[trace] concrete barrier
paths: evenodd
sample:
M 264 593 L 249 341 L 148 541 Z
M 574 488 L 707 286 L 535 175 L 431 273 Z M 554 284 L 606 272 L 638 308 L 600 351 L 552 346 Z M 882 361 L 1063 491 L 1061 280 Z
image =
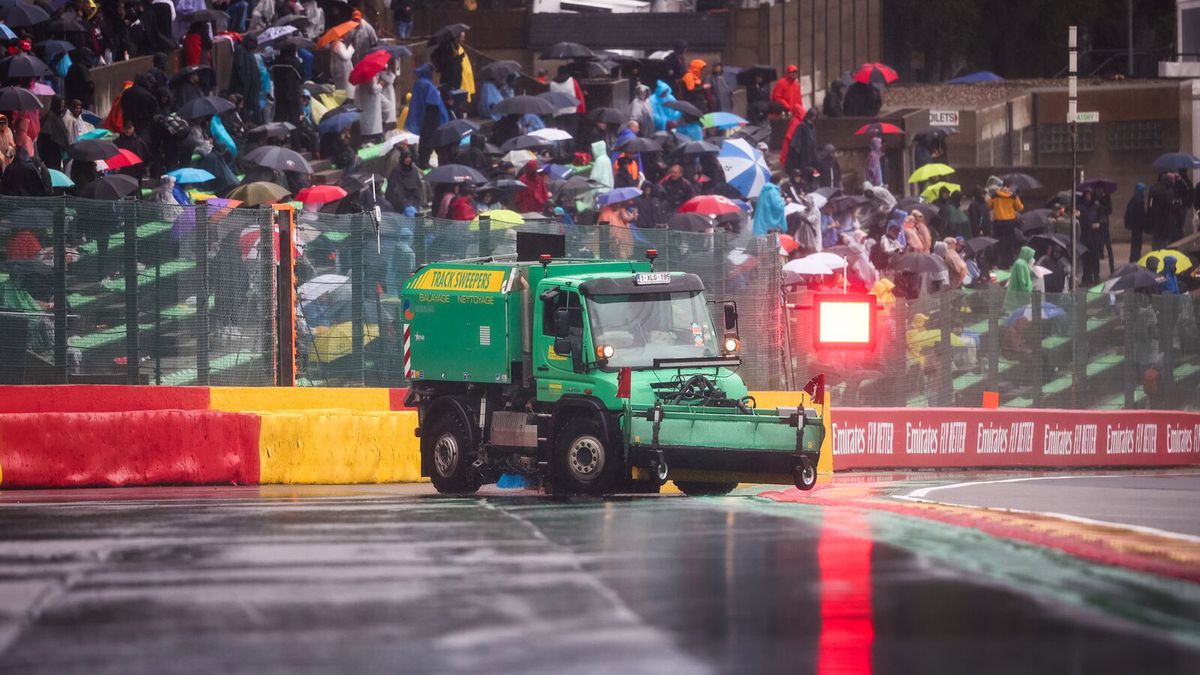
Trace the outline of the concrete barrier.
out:
M 356 412 L 340 410 L 307 410 L 291 412 L 261 412 L 261 431 L 258 444 L 261 484 L 341 484 L 415 482 L 421 480 L 419 441 L 414 436 L 417 420 L 416 412 Z

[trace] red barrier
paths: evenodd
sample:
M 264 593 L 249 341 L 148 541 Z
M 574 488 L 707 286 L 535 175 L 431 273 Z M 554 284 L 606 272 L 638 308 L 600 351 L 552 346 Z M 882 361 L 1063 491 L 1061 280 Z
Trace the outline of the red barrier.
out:
M 389 390 L 389 406 L 391 411 L 395 411 L 408 410 L 404 404 L 405 399 L 407 396 L 409 390 L 406 386 L 405 388 L 393 388 Z
M 975 409 L 834 408 L 832 421 L 834 469 L 894 468 L 1050 467 L 1153 466 L 1200 464 L 1200 413 L 1164 411 L 1110 411 Z
M 259 477 L 259 420 L 258 415 L 207 411 L 142 411 L 115 413 L 53 413 L 0 415 L 0 468 L 4 487 L 66 487 L 182 484 L 258 483 Z
M 0 387 L 0 414 L 19 413 L 86 413 L 117 412 L 135 410 L 207 410 L 209 406 L 209 390 L 205 387 L 136 386 L 114 385 L 73 385 L 29 386 L 12 385 Z

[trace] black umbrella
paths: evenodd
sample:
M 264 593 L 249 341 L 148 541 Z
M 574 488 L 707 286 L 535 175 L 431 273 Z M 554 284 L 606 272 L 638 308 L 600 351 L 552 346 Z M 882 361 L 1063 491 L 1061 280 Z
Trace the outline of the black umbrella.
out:
M 1014 187 L 1021 191 L 1035 190 L 1043 187 L 1043 185 L 1037 178 L 1025 173 L 1010 173 L 1002 176 L 1002 178 L 1011 182 Z
M 577 60 L 568 65 L 568 70 L 572 75 L 583 79 L 587 79 L 609 77 L 611 74 L 610 69 L 600 62 Z
M 222 114 L 235 109 L 235 105 L 227 99 L 215 96 L 203 96 L 187 102 L 179 108 L 178 112 L 181 117 L 189 120 Z
M 87 26 L 79 16 L 74 14 L 64 14 L 50 22 L 49 29 L 51 33 L 85 33 L 89 30 Z
M 860 195 L 843 195 L 830 199 L 827 205 L 835 212 L 846 210 L 859 208 L 870 202 L 867 198 Z
M 635 137 L 615 146 L 616 151 L 633 153 L 640 152 L 658 152 L 662 151 L 662 146 L 657 142 L 651 139 L 639 137 Z
M 86 161 L 97 161 L 107 159 L 117 154 L 119 149 L 113 142 L 91 139 L 76 142 L 68 148 L 68 155 L 74 159 Z
M 763 82 L 770 82 L 778 79 L 778 74 L 774 67 L 763 65 L 755 65 L 744 68 L 737 73 L 735 81 L 739 84 L 749 86 L 754 84 L 757 77 L 762 76 Z
M 205 65 L 191 65 L 181 69 L 171 76 L 170 83 L 173 84 L 189 78 L 192 74 L 199 73 L 206 73 L 211 75 L 212 67 Z
M 444 26 L 433 33 L 427 43 L 430 46 L 434 46 L 446 41 L 454 39 L 471 28 L 466 24 L 457 23 Z
M 1118 184 L 1113 180 L 1105 178 L 1096 178 L 1081 183 L 1077 186 L 1081 193 L 1086 190 L 1091 190 L 1094 194 L 1098 192 L 1098 189 L 1103 188 L 1108 195 L 1114 194 L 1118 189 Z
M 304 157 L 292 149 L 273 145 L 265 145 L 254 149 L 245 155 L 245 159 L 260 166 L 280 170 L 291 171 L 308 174 L 314 173 L 312 167 Z
M 923 214 L 927 223 L 931 222 L 938 214 L 940 210 L 938 206 L 922 202 L 913 203 L 908 206 L 904 206 L 904 201 L 897 203 L 897 207 L 910 212 L 915 210 Z
M 588 112 L 587 116 L 594 121 L 609 124 L 621 124 L 629 120 L 628 116 L 615 109 L 607 107 L 600 107 L 592 110 Z
M 841 188 L 831 187 L 823 187 L 816 190 L 815 193 L 820 195 L 828 201 L 843 194 Z
M 486 177 L 474 168 L 456 164 L 450 164 L 438 167 L 425 175 L 425 180 L 430 183 L 471 183 L 482 184 L 487 182 Z
M 1125 275 L 1112 277 L 1103 284 L 1103 292 L 1111 292 L 1157 288 L 1163 282 L 1163 278 L 1145 269 L 1140 268 L 1133 272 Z
M 685 213 L 675 213 L 667 220 L 667 227 L 672 230 L 685 232 L 702 233 L 711 229 L 715 226 L 715 222 L 712 217 L 703 214 L 691 212 Z
M 1070 254 L 1071 246 L 1071 240 L 1069 236 L 1055 233 L 1057 234 L 1039 234 L 1028 238 L 1032 248 L 1039 252 L 1043 251 L 1052 245 L 1057 247 Z M 1081 255 L 1087 251 L 1087 247 L 1080 243 L 1078 246 L 1078 253 Z
M 1018 218 L 1021 231 L 1025 234 L 1030 234 L 1045 230 L 1049 225 L 1053 212 L 1049 209 L 1035 209 L 1022 213 Z
M 267 124 L 255 127 L 247 131 L 248 136 L 262 136 L 266 138 L 287 138 L 291 132 L 295 130 L 295 125 L 289 122 L 272 122 Z
M 518 62 L 511 60 L 496 60 L 484 66 L 478 71 L 478 75 L 486 80 L 490 80 L 494 82 L 501 82 L 512 75 L 518 74 L 522 72 L 522 66 Z
M 8 79 L 38 78 L 52 75 L 51 69 L 40 59 L 30 54 L 19 54 L 13 56 L 0 59 L 0 77 Z
M 771 134 L 770 126 L 749 124 L 741 127 L 731 135 L 732 138 L 743 138 L 752 145 L 756 145 L 760 142 L 768 142 Z
M 186 17 L 188 21 L 193 23 L 198 22 L 213 23 L 223 27 L 229 18 L 224 12 L 206 9 L 197 11 Z
M 403 45 L 393 44 L 380 44 L 372 51 L 384 51 L 393 57 L 397 58 L 412 57 L 412 50 Z
M 595 58 L 594 52 L 586 46 L 577 43 L 569 42 L 561 42 L 552 45 L 544 49 L 540 56 L 545 59 L 584 59 Z
M 1115 270 L 1110 277 L 1111 278 L 1133 274 L 1140 270 L 1147 270 L 1136 263 L 1128 263 L 1115 269 Z
M 501 101 L 493 107 L 493 112 L 503 115 L 523 115 L 527 114 L 542 115 L 552 115 L 558 110 L 555 106 L 545 99 L 536 96 L 520 95 L 508 98 Z
M 292 14 L 278 18 L 271 24 L 274 26 L 283 26 L 292 25 L 301 28 L 307 27 L 311 25 L 311 20 L 307 17 L 302 15 Z
M 464 119 L 455 119 L 441 125 L 432 133 L 430 141 L 433 148 L 457 144 L 461 139 L 470 134 L 479 131 L 480 127 L 477 123 Z
M 4 8 L 0 15 L 10 28 L 15 28 L 33 26 L 49 21 L 50 17 L 46 11 L 35 5 L 23 3 L 15 3 Z
M 47 59 L 52 59 L 59 54 L 68 53 L 76 49 L 75 45 L 69 42 L 61 40 L 45 40 L 34 44 L 34 48 L 42 52 Z
M 598 58 L 611 63 L 623 66 L 628 65 L 636 65 L 640 64 L 640 58 L 608 50 L 593 50 L 594 55 Z
M 315 49 L 315 43 L 307 37 L 295 35 L 291 35 L 275 43 L 275 46 L 279 48 L 290 47 L 297 49 L 306 49 L 310 50 Z
M 694 105 L 689 102 L 675 100 L 677 101 L 668 101 L 664 103 L 664 107 L 670 108 L 681 112 L 686 115 L 698 118 L 702 117 L 704 113 L 701 111 Z
M 484 190 L 497 189 L 522 189 L 527 186 L 519 180 L 509 178 L 497 178 L 489 181 L 480 188 Z
M 1158 157 L 1153 164 L 1153 168 L 1159 171 L 1175 171 L 1185 169 L 1192 169 L 1200 167 L 1200 161 L 1194 156 L 1187 153 L 1166 153 Z
M 597 183 L 582 175 L 576 175 L 551 186 L 556 195 L 576 196 L 597 188 L 602 187 Z
M 553 142 L 536 136 L 528 135 L 522 135 L 510 139 L 504 142 L 499 148 L 501 153 L 505 153 L 517 150 L 525 150 L 549 147 Z
M 101 177 L 87 184 L 80 192 L 80 196 L 91 199 L 104 200 L 119 200 L 139 190 L 139 182 L 134 178 L 121 174 L 110 174 Z
M 564 110 L 569 108 L 573 113 L 579 105 L 579 101 L 572 96 L 562 92 L 552 91 L 548 91 L 537 95 L 539 97 L 549 102 L 558 110 Z
M 966 248 L 974 255 L 978 255 L 988 248 L 998 243 L 998 240 L 990 237 L 981 236 L 975 237 L 965 242 Z
M 13 111 L 22 110 L 41 110 L 43 106 L 39 98 L 30 91 L 20 87 L 5 87 L 0 89 L 0 110 Z
M 12 275 L 31 276 L 48 276 L 52 274 L 54 270 L 53 266 L 40 261 L 36 259 L 20 259 L 0 262 L 0 269 Z
M 947 270 L 945 262 L 939 257 L 928 253 L 914 252 L 910 252 L 899 255 L 891 266 L 896 270 L 909 272 L 917 274 L 938 274 Z
M 929 141 L 943 141 L 949 135 L 958 134 L 957 128 L 951 127 L 940 127 L 927 129 L 915 135 L 913 139 L 921 139 Z
M 690 140 L 674 148 L 676 152 L 685 156 L 708 155 L 719 154 L 720 148 L 708 142 L 702 141 Z
M 333 86 L 329 84 L 324 84 L 312 82 L 310 81 L 303 84 L 304 89 L 314 96 L 320 94 L 332 94 L 335 90 Z

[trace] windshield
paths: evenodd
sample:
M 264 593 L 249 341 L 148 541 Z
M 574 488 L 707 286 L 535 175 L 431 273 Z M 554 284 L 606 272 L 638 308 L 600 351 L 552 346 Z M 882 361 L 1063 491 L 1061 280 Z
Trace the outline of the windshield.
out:
M 652 294 L 590 296 L 587 301 L 594 346 L 609 345 L 615 350 L 607 364 L 608 368 L 635 367 L 652 367 L 654 359 L 713 357 L 720 356 L 718 340 L 701 291 Z

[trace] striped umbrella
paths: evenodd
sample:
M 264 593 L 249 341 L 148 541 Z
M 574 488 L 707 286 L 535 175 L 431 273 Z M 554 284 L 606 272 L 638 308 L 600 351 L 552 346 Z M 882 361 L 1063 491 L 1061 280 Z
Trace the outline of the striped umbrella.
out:
M 718 158 L 727 182 L 748 199 L 757 198 L 765 184 L 770 181 L 770 171 L 762 154 L 743 139 L 728 139 L 722 145 Z
M 741 117 L 735 114 L 726 112 L 712 112 L 701 117 L 701 125 L 706 128 L 728 128 L 746 125 L 748 121 Z

